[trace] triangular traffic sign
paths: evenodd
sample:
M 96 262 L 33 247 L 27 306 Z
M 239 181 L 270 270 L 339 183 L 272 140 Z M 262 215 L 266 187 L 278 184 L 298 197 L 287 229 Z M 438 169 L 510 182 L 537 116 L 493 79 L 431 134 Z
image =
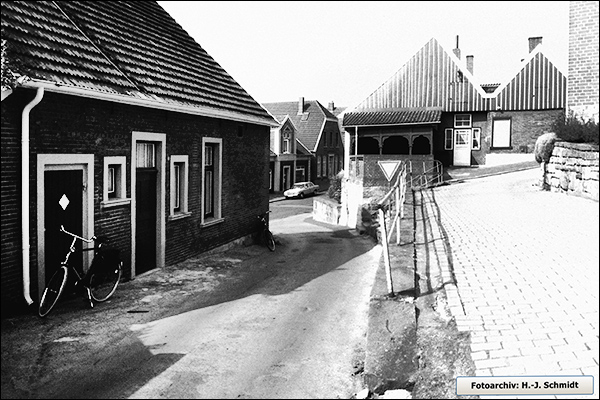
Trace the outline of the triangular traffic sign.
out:
M 388 181 L 391 181 L 401 163 L 401 161 L 378 161 L 378 163 Z

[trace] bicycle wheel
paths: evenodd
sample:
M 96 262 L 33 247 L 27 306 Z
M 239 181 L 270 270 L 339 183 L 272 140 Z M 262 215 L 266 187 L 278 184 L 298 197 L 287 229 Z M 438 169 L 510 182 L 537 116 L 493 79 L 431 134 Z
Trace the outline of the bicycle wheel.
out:
M 39 308 L 38 312 L 40 317 L 45 317 L 52 309 L 58 300 L 62 293 L 66 284 L 68 271 L 66 266 L 61 266 L 52 276 L 45 289 L 39 304 Z
M 97 302 L 103 302 L 109 299 L 115 291 L 119 283 L 122 272 L 122 262 L 114 262 L 113 265 L 106 265 L 98 271 L 93 272 L 90 277 L 90 294 L 93 300 Z
M 270 231 L 269 230 L 265 230 L 265 238 L 266 244 L 270 251 L 275 251 L 275 242 L 274 237 Z

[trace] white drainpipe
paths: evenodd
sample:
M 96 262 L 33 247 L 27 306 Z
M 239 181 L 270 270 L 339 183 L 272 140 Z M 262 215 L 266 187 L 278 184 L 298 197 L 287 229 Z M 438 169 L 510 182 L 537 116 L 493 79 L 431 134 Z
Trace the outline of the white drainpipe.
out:
M 22 266 L 23 270 L 23 291 L 24 297 L 28 305 L 32 305 L 33 301 L 30 296 L 30 242 L 29 238 L 30 224 L 30 219 L 29 209 L 30 201 L 29 164 L 29 139 L 30 135 L 29 128 L 29 116 L 30 112 L 35 106 L 41 102 L 44 94 L 44 87 L 38 87 L 35 98 L 28 104 L 24 108 L 22 114 L 22 137 L 21 141 L 22 147 L 22 199 L 22 203 L 21 207 L 22 213 L 22 256 L 23 262 Z

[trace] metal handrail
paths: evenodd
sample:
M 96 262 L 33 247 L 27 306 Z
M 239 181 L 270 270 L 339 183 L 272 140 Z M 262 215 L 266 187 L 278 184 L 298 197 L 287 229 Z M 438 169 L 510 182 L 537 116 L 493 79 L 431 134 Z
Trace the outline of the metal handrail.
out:
M 430 168 L 426 168 L 426 164 L 423 160 L 423 172 L 417 176 L 411 178 L 410 183 L 412 188 L 418 188 L 429 187 L 441 184 L 443 176 L 443 165 L 440 161 L 436 160 L 430 160 L 434 163 Z M 412 177 L 412 161 L 410 164 L 411 175 Z
M 391 269 L 388 244 L 391 239 L 395 227 L 396 235 L 396 243 L 400 245 L 400 221 L 404 216 L 404 206 L 407 183 L 407 174 L 406 163 L 403 163 L 402 167 L 394 184 L 382 199 L 377 203 L 378 207 L 378 213 L 379 225 L 381 236 L 383 252 L 388 288 L 388 295 L 394 298 L 393 281 L 392 283 Z M 390 219 L 392 228 L 389 233 L 386 227 L 387 223 L 387 219 Z

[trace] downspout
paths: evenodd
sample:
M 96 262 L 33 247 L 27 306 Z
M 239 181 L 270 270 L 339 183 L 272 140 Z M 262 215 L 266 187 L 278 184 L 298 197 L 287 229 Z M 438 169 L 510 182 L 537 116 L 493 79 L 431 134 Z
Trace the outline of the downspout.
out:
M 29 214 L 30 198 L 29 167 L 29 139 L 30 135 L 29 122 L 29 116 L 30 112 L 35 106 L 41 102 L 44 94 L 44 87 L 38 87 L 35 98 L 28 104 L 24 108 L 22 114 L 22 124 L 21 155 L 22 163 L 21 167 L 22 171 L 22 201 L 21 205 L 22 215 L 22 241 L 23 295 L 28 305 L 32 305 L 33 301 L 30 296 L 30 242 L 29 238 L 30 222 L 30 212 Z

